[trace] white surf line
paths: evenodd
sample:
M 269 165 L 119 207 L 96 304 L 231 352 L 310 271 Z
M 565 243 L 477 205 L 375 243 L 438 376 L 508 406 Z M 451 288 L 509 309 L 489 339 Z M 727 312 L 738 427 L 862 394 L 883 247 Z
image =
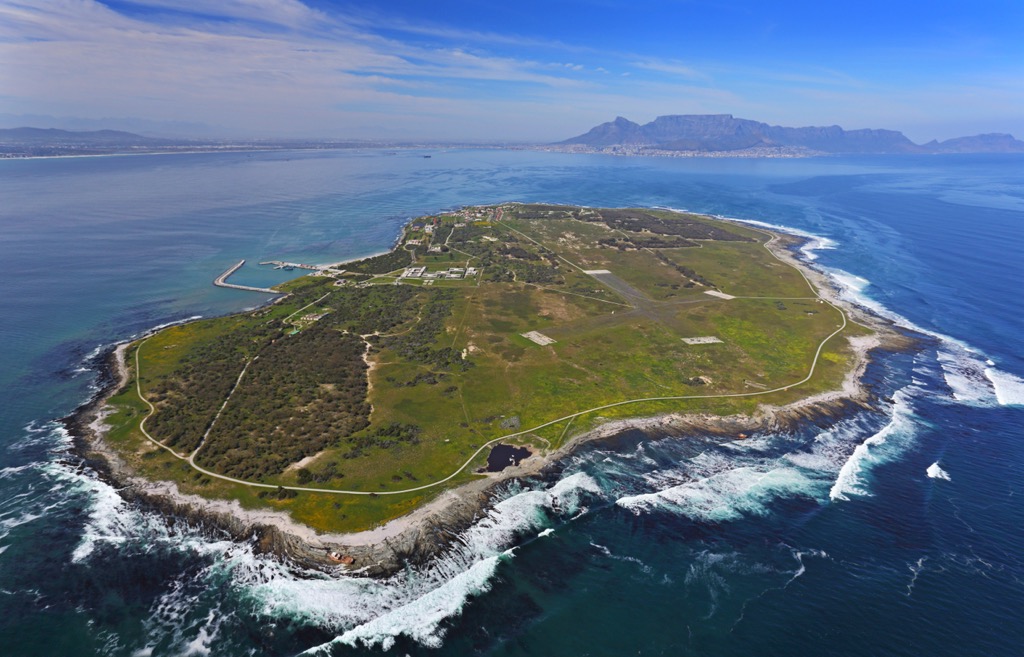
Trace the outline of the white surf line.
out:
M 567 415 L 533 427 L 496 438 L 484 443 L 469 458 L 466 462 L 451 474 L 443 479 L 416 487 L 397 491 L 359 491 L 313 488 L 258 483 L 233 478 L 208 471 L 190 462 L 193 468 L 209 476 L 234 483 L 256 487 L 331 494 L 362 495 L 400 495 L 433 488 L 451 480 L 460 474 L 486 449 L 498 442 L 522 435 L 535 432 L 546 427 L 592 413 L 631 404 L 651 402 L 753 397 L 787 391 L 791 388 L 804 384 L 812 378 L 824 347 L 826 343 L 845 329 L 848 324 L 846 312 L 818 294 L 809 280 L 800 269 L 782 260 L 768 249 L 773 256 L 784 264 L 795 268 L 818 298 L 838 312 L 842 318 L 842 324 L 833 332 L 823 339 L 817 348 L 808 373 L 802 380 L 769 390 L 743 393 L 731 393 L 712 395 L 696 395 L 641 398 L 616 402 Z M 140 424 L 140 428 L 151 441 L 183 460 L 190 460 L 178 454 L 172 449 L 153 439 L 143 427 L 147 415 Z M 141 387 L 138 387 L 139 396 L 150 406 L 150 416 L 156 409 L 142 396 Z M 139 379 L 138 348 L 136 352 L 137 384 Z M 775 237 L 764 244 L 766 250 Z

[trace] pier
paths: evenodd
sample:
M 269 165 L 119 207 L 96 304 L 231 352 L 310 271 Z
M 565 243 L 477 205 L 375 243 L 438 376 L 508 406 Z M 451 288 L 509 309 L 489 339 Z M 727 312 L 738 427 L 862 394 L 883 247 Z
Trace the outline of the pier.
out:
M 274 265 L 276 269 L 295 269 L 295 268 L 311 270 L 319 270 L 325 268 L 321 266 L 307 264 L 278 261 L 266 261 L 258 264 L 262 265 Z
M 213 281 L 214 285 L 220 287 L 271 294 L 280 294 L 282 293 L 272 289 L 233 284 L 227 282 L 228 278 L 245 264 L 246 261 L 243 259 L 223 273 Z

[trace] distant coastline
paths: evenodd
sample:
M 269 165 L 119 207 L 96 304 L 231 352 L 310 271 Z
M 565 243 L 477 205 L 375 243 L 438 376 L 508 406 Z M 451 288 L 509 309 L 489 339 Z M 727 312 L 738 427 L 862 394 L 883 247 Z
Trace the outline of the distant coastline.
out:
M 141 154 L 300 151 L 374 149 L 406 150 L 468 148 L 507 150 L 531 150 L 577 154 L 603 154 L 619 156 L 706 158 L 801 158 L 831 155 L 1001 153 L 1024 153 L 1024 143 L 1005 133 L 988 133 L 917 144 L 898 131 L 879 129 L 846 130 L 836 125 L 824 127 L 786 127 L 720 114 L 716 115 L 666 115 L 642 126 L 622 117 L 594 127 L 586 133 L 555 143 L 447 142 L 434 140 L 270 139 L 167 139 L 114 130 L 76 131 L 29 127 L 0 129 L 0 159 Z

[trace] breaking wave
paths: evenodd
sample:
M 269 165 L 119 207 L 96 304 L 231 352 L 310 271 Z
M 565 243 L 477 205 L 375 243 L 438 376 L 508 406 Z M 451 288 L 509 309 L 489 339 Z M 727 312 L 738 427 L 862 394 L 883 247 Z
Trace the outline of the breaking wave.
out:
M 1001 371 L 992 367 L 988 367 L 983 370 L 986 377 L 991 383 L 997 402 L 1001 405 L 1007 405 L 1024 406 L 1024 379 L 1009 373 Z M 985 363 L 991 365 L 991 360 Z
M 829 493 L 829 499 L 848 501 L 850 495 L 869 495 L 866 485 L 865 476 L 873 466 L 891 460 L 914 434 L 915 428 L 914 416 L 907 389 L 901 389 L 893 395 L 894 402 L 891 419 L 883 428 L 859 444 L 842 467 Z
M 798 468 L 779 465 L 760 467 L 756 465 L 744 465 L 737 467 L 722 463 L 703 476 L 698 475 L 695 479 L 654 492 L 623 497 L 617 500 L 616 504 L 637 514 L 652 509 L 672 509 L 695 520 L 714 523 L 737 520 L 746 515 L 766 515 L 770 502 L 779 497 L 797 495 L 813 496 L 817 482 Z
M 595 451 L 588 457 L 566 459 L 578 470 L 549 487 L 513 487 L 444 554 L 428 564 L 379 580 L 303 570 L 257 554 L 251 545 L 215 539 L 189 528 L 169 527 L 163 517 L 137 509 L 91 473 L 57 463 L 45 465 L 54 480 L 88 499 L 87 517 L 71 560 L 80 565 L 109 555 L 151 550 L 154 546 L 204 556 L 205 564 L 183 575 L 152 606 L 146 647 L 138 654 L 169 646 L 181 654 L 214 654 L 217 639 L 236 614 L 249 612 L 257 617 L 308 625 L 335 637 L 307 650 L 306 654 L 329 654 L 341 646 L 391 649 L 403 638 L 428 647 L 441 646 L 451 618 L 458 617 L 473 598 L 490 591 L 501 568 L 515 557 L 515 545 L 526 537 L 548 537 L 556 526 L 588 512 L 583 503 L 590 495 L 605 498 L 635 515 L 669 512 L 702 523 L 720 524 L 770 514 L 779 500 L 803 499 L 822 504 L 868 494 L 871 468 L 898 456 L 915 434 L 916 422 L 912 400 L 922 389 L 917 384 L 895 392 L 890 415 L 859 413 L 823 430 L 811 426 L 800 436 L 765 433 L 736 443 L 710 444 L 698 454 L 674 455 L 678 441 L 639 447 L 631 454 Z M 954 339 L 917 326 L 868 297 L 869 280 L 838 270 L 822 268 L 847 298 L 905 327 L 937 338 L 940 345 L 935 362 L 955 402 L 974 405 L 1024 403 L 1024 380 L 998 369 L 974 349 Z M 708 587 L 711 615 L 725 590 L 718 580 L 719 557 L 708 556 L 690 568 L 686 583 Z M 808 238 L 800 252 L 805 260 L 815 261 L 817 250 L 836 248 L 834 240 L 760 221 L 744 222 Z M 7 517 L 0 506 L 0 540 L 13 528 L 33 520 L 37 512 Z M 789 582 L 804 574 L 803 552 L 795 551 L 796 567 Z M 948 480 L 950 476 L 935 463 L 926 470 L 929 477 Z M 10 468 L 0 471 L 0 478 L 18 474 Z M 195 316 L 165 326 L 199 319 Z
M 841 290 L 841 297 L 892 321 L 898 326 L 935 338 L 943 346 L 937 357 L 943 367 L 945 380 L 956 401 L 975 406 L 1000 405 L 1024 405 L 1024 379 L 996 368 L 995 363 L 973 347 L 958 339 L 920 326 L 874 299 L 866 291 L 872 285 L 868 279 L 839 269 L 815 265 Z M 813 263 L 817 258 L 816 251 L 834 249 L 839 245 L 834 240 L 805 231 L 760 221 L 721 217 L 727 219 L 803 237 L 808 241 L 799 249 L 805 261 Z
M 390 648 L 400 636 L 429 647 L 440 646 L 446 631 L 445 621 L 458 616 L 473 597 L 490 590 L 492 580 L 501 563 L 513 559 L 513 544 L 525 537 L 551 531 L 551 527 L 580 514 L 584 497 L 600 490 L 594 480 L 584 473 L 570 475 L 547 488 L 529 489 L 514 487 L 477 522 L 460 535 L 452 548 L 423 567 L 412 568 L 382 580 L 303 569 L 256 553 L 252 544 L 216 539 L 194 528 L 168 525 L 160 515 L 141 510 L 121 499 L 116 490 L 88 473 L 55 463 L 48 466 L 54 479 L 88 499 L 87 518 L 71 562 L 100 568 L 106 559 L 150 555 L 155 550 L 180 555 L 201 565 L 180 575 L 152 606 L 141 655 L 158 647 L 176 654 L 216 654 L 216 644 L 225 627 L 244 622 L 246 616 L 310 626 L 337 635 L 333 640 L 309 649 L 308 654 L 330 654 L 336 645 Z
M 685 516 L 696 522 L 717 524 L 770 514 L 777 500 L 804 499 L 823 504 L 841 494 L 862 490 L 862 478 L 873 461 L 882 459 L 870 445 L 883 443 L 890 435 L 912 435 L 912 418 L 908 394 L 904 393 L 895 400 L 893 415 L 884 426 L 877 413 L 862 413 L 843 419 L 831 427 L 792 434 L 765 433 L 740 441 L 706 446 L 700 453 L 681 460 L 677 458 L 628 455 L 634 467 L 633 482 L 622 484 L 628 476 L 625 457 L 606 456 L 600 467 L 616 474 L 625 493 L 615 501 L 618 506 L 638 515 L 659 511 Z M 671 444 L 663 444 L 643 451 L 672 450 Z M 670 463 L 658 468 L 657 463 Z
M 939 332 L 922 327 L 871 298 L 865 291 L 872 285 L 869 280 L 837 269 L 823 268 L 825 272 L 841 291 L 842 298 L 866 308 L 904 328 L 934 338 L 940 346 L 935 357 L 942 369 L 942 376 L 953 400 L 970 406 L 1024 405 L 1024 380 L 1014 374 L 997 369 L 993 361 L 975 348 L 962 341 Z
M 490 582 L 500 563 L 513 558 L 512 544 L 519 538 L 547 527 L 557 518 L 569 518 L 578 513 L 583 496 L 600 492 L 597 482 L 584 473 L 576 473 L 559 481 L 549 489 L 515 491 L 492 508 L 483 519 L 464 532 L 458 545 L 423 569 L 400 575 L 369 588 L 375 590 L 369 599 L 376 608 L 358 623 L 327 644 L 311 649 L 309 654 L 320 654 L 333 645 L 392 647 L 399 636 L 405 636 L 423 645 L 434 647 L 440 646 L 445 631 L 442 625 L 446 619 L 459 615 L 469 599 L 490 589 Z M 360 585 L 368 584 L 360 579 Z

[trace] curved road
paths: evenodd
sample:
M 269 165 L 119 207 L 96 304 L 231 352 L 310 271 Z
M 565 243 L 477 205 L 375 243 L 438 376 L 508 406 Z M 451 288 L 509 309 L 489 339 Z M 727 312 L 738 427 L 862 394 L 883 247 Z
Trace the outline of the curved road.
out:
M 145 422 L 155 411 L 155 407 L 143 395 L 140 382 L 139 352 L 149 337 L 140 344 L 135 353 L 137 394 L 150 408 L 149 414 L 140 422 L 139 428 L 149 441 L 166 450 L 179 459 L 187 461 L 192 468 L 210 477 L 238 484 L 275 490 L 281 488 L 294 491 L 349 495 L 398 495 L 416 492 L 432 488 L 448 482 L 460 474 L 485 450 L 495 443 L 538 430 L 591 413 L 631 404 L 649 402 L 752 397 L 773 394 L 807 382 L 813 376 L 822 351 L 826 343 L 845 329 L 848 324 L 846 313 L 840 308 L 821 296 L 800 268 L 794 266 L 816 297 L 837 311 L 842 318 L 842 323 L 837 329 L 822 340 L 816 351 L 809 371 L 805 377 L 799 381 L 769 390 L 741 393 L 655 397 L 632 399 L 599 406 L 561 417 L 542 424 L 493 439 L 480 446 L 459 468 L 443 479 L 408 489 L 388 491 L 361 491 L 288 486 L 247 481 L 230 477 L 209 471 L 195 464 L 195 457 L 204 444 L 202 443 L 188 456 L 180 454 L 151 436 L 145 429 Z M 252 361 L 248 361 L 203 438 L 203 442 L 245 374 Z M 778 237 L 765 231 L 743 226 L 771 237 L 763 245 L 775 258 L 784 264 L 793 266 L 774 253 L 769 247 Z

